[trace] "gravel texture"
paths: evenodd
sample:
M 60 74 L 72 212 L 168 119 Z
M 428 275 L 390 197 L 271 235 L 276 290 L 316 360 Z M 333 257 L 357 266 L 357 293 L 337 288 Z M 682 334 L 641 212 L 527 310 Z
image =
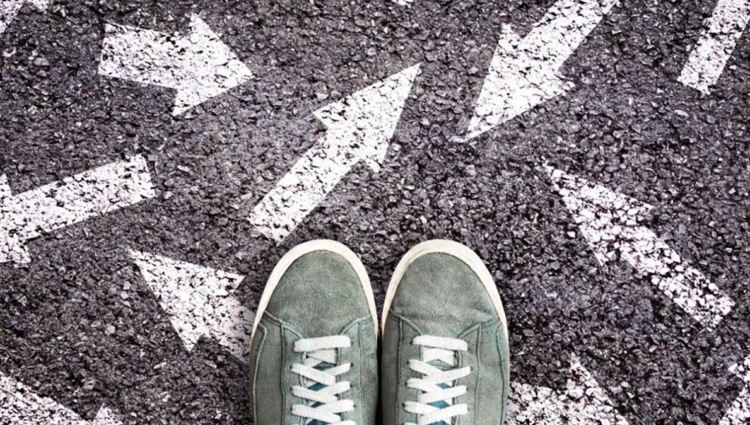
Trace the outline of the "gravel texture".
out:
M 750 157 L 747 118 L 750 114 L 750 45 L 741 38 L 716 87 L 707 96 L 677 80 L 714 2 L 633 0 L 616 5 L 563 66 L 560 73 L 576 85 L 572 90 L 464 144 L 454 141 L 465 132 L 503 24 L 511 23 L 521 36 L 546 12 L 552 1 L 414 0 L 409 7 L 384 0 L 111 1 L 53 0 L 46 12 L 26 4 L 0 38 L 0 166 L 15 194 L 137 154 L 146 158 L 157 197 L 53 232 L 29 242 L 30 264 L 0 264 L 0 371 L 90 420 L 104 404 L 133 424 L 250 424 L 246 366 L 213 340 L 204 339 L 188 352 L 129 254 L 133 249 L 246 276 L 235 295 L 253 311 L 274 263 L 295 244 L 314 238 L 334 238 L 355 250 L 368 268 L 380 306 L 390 274 L 399 259 L 414 243 L 434 238 L 455 239 L 475 249 L 494 273 L 509 318 L 513 382 L 564 390 L 573 354 L 606 392 L 620 414 L 632 424 L 717 424 L 741 392 L 744 382 L 728 369 L 750 355 Z M 254 229 L 247 219 L 253 207 L 326 130 L 311 112 L 419 62 L 421 66 L 383 166 L 377 173 L 360 162 L 279 246 Z M 643 223 L 737 303 L 712 333 L 702 327 L 625 261 L 599 264 L 544 169 L 545 163 L 654 206 Z M 106 22 L 175 34 L 188 32 L 191 13 L 198 13 L 252 72 L 251 80 L 174 117 L 174 90 L 100 76 L 97 72 Z

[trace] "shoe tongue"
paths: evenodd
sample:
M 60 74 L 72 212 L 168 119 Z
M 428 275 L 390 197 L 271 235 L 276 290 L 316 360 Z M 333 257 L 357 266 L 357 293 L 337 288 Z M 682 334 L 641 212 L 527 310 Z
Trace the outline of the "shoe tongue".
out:
M 429 364 L 441 370 L 441 371 L 445 371 L 450 370 L 454 368 L 454 366 L 452 366 L 439 360 L 434 360 L 436 361 L 429 362 Z
M 439 402 L 429 403 L 430 407 L 431 406 L 437 407 L 442 409 L 450 407 L 450 406 L 447 402 L 443 401 L 437 401 Z M 448 423 L 444 421 L 440 421 L 432 424 L 430 425 L 449 425 Z M 442 388 L 448 388 L 448 385 L 443 384 L 439 386 Z

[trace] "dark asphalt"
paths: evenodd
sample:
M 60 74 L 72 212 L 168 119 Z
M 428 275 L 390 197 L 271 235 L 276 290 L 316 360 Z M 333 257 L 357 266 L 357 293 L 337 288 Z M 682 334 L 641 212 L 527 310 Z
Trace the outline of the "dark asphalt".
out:
M 727 369 L 750 354 L 750 136 L 750 38 L 745 34 L 709 97 L 676 81 L 714 1 L 624 1 L 612 10 L 561 70 L 577 88 L 465 144 L 452 141 L 468 124 L 502 25 L 509 22 L 524 35 L 553 1 L 417 0 L 408 8 L 385 0 L 354 2 L 340 0 L 154 1 L 53 0 L 47 13 L 26 6 L 0 39 L 0 166 L 15 194 L 136 153 L 146 156 L 158 194 L 155 199 L 53 233 L 28 243 L 33 261 L 25 266 L 0 265 L 0 370 L 89 419 L 105 403 L 131 423 L 249 424 L 246 367 L 218 344 L 206 338 L 188 353 L 127 253 L 134 249 L 247 275 L 239 295 L 254 310 L 275 261 L 296 243 L 315 238 L 338 239 L 360 254 L 371 276 L 380 306 L 390 274 L 402 254 L 418 242 L 434 238 L 454 239 L 470 246 L 483 257 L 496 278 L 510 322 L 513 381 L 564 389 L 570 354 L 577 354 L 631 424 L 717 424 L 743 386 Z M 279 247 L 261 235 L 245 220 L 251 208 L 325 131 L 312 111 L 418 62 L 423 63 L 382 170 L 377 174 L 360 163 Z M 599 265 L 542 168 L 545 162 L 655 206 L 647 225 L 738 303 L 714 332 L 707 332 L 624 261 Z M 173 33 L 186 31 L 190 12 L 198 12 L 255 74 L 255 79 L 180 116 L 171 116 L 174 91 L 96 75 L 106 21 Z

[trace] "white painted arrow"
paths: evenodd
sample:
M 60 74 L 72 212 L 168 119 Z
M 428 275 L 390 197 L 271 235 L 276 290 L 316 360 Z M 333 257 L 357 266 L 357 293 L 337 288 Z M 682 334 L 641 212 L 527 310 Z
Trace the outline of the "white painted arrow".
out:
M 562 424 L 577 425 L 629 425 L 625 418 L 619 415 L 604 391 L 588 371 L 574 355 L 571 360 L 570 375 L 565 390 L 559 394 L 547 387 L 535 387 L 525 384 L 512 382 L 509 399 L 506 425 L 558 425 Z
M 709 94 L 709 86 L 715 85 L 750 19 L 750 0 L 719 0 L 707 25 L 704 29 L 696 46 L 691 53 L 679 77 L 680 82 L 704 93 Z
M 478 100 L 474 114 L 470 122 L 465 140 L 471 139 L 571 89 L 574 85 L 565 81 L 557 74 L 567 58 L 571 55 L 615 4 L 618 0 L 559 0 L 522 40 L 509 26 L 504 26 L 486 78 Z
M 36 425 L 122 425 L 121 420 L 106 407 L 102 407 L 93 421 L 84 420 L 76 413 L 48 398 L 42 397 L 34 393 L 31 389 L 19 382 L 0 373 L 0 415 L 3 424 Z
M 745 382 L 745 387 L 718 425 L 747 425 L 750 421 L 750 357 L 747 357 L 743 364 L 734 365 L 729 370 Z
M 154 31 L 111 24 L 105 26 L 105 36 L 99 69 L 99 73 L 106 76 L 166 87 L 177 90 L 173 113 L 177 115 L 243 83 L 252 77 L 251 72 L 208 26 L 205 22 L 196 15 L 191 15 L 191 33 L 187 36 L 170 35 Z
M 712 330 L 734 306 L 734 302 L 700 272 L 686 263 L 677 252 L 656 236 L 654 232 L 639 224 L 652 207 L 639 201 L 547 166 L 550 177 L 588 242 L 598 261 L 602 264 L 619 257 L 650 278 L 651 282 L 702 325 Z
M 201 337 L 206 336 L 213 338 L 243 362 L 247 362 L 250 346 L 250 338 L 254 313 L 243 306 L 238 299 L 231 295 L 245 277 L 239 275 L 225 272 L 142 252 L 131 251 L 131 256 L 138 266 L 147 284 L 155 294 L 188 351 L 191 351 Z
M 346 98 L 316 111 L 315 116 L 326 125 L 327 131 L 324 137 L 305 154 L 253 210 L 250 220 L 263 234 L 279 243 L 317 206 L 346 174 L 359 162 L 363 161 L 377 172 L 386 154 L 414 80 L 419 70 L 418 64 L 373 85 L 361 90 Z
M 13 196 L 6 175 L 0 175 L 0 262 L 28 263 L 31 259 L 24 242 L 58 229 L 135 204 L 155 196 L 145 159 L 139 155 L 126 160 L 106 165 L 18 195 Z
M 0 35 L 2 35 L 25 3 L 30 3 L 40 10 L 46 10 L 50 0 L 0 0 Z

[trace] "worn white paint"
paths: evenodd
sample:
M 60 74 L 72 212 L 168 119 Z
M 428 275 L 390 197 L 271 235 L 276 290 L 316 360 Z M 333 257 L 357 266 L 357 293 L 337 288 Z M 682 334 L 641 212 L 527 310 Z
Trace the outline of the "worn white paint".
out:
M 676 251 L 671 248 L 652 231 L 640 224 L 652 207 L 639 201 L 547 166 L 548 173 L 598 260 L 602 264 L 618 258 L 626 261 L 643 274 L 649 277 L 652 283 L 706 328 L 713 329 L 734 306 L 734 302 L 700 272 L 685 262 Z
M 522 40 L 509 26 L 504 26 L 486 78 L 479 96 L 474 114 L 470 122 L 465 140 L 469 140 L 571 89 L 574 84 L 564 81 L 558 74 L 561 67 L 615 4 L 617 0 L 559 0 Z
M 191 32 L 188 36 L 171 35 L 149 30 L 111 24 L 106 24 L 99 71 L 102 75 L 170 88 L 177 90 L 173 112 L 174 116 L 179 114 L 249 80 L 252 76 L 251 72 L 208 26 L 205 22 L 196 15 L 191 15 Z
M 38 10 L 46 10 L 49 4 L 49 0 L 0 0 L 0 35 L 3 34 L 20 10 L 26 3 L 34 5 Z
M 702 32 L 697 44 L 691 53 L 679 77 L 679 81 L 704 93 L 709 94 L 709 87 L 715 85 L 750 19 L 750 0 L 719 0 L 707 25 Z
M 0 373 L 0 423 L 12 425 L 121 425 L 121 420 L 111 411 L 107 407 L 102 407 L 93 421 L 83 420 L 79 415 L 51 399 L 37 395 L 30 388 L 15 380 Z
M 0 175 L 0 263 L 13 262 L 17 264 L 30 262 L 30 255 L 25 246 L 26 241 L 67 226 L 135 204 L 155 196 L 146 161 L 142 156 L 135 156 L 126 160 L 109 164 L 18 195 L 13 195 L 5 175 Z
M 512 382 L 505 425 L 559 425 L 563 424 L 574 425 L 628 425 L 628 421 L 618 414 L 616 409 L 603 390 L 589 372 L 576 357 L 572 356 L 566 388 L 558 393 L 552 389 L 545 387 L 535 387 L 527 384 Z
M 744 381 L 745 387 L 722 419 L 719 425 L 747 425 L 750 421 L 750 357 L 746 357 L 744 363 L 735 365 L 730 368 L 731 372 Z
M 413 83 L 419 70 L 418 64 L 373 85 L 361 90 L 346 98 L 316 111 L 315 116 L 327 126 L 327 132 L 292 168 L 264 198 L 254 208 L 250 220 L 263 234 L 279 243 L 318 205 L 344 176 L 361 160 L 377 172 L 386 154 Z
M 247 361 L 254 313 L 242 305 L 238 299 L 231 294 L 243 280 L 243 276 L 143 252 L 131 251 L 131 255 L 141 271 L 145 281 L 157 297 L 159 302 L 182 340 L 187 350 L 191 351 L 201 337 L 206 336 L 214 339 L 242 361 Z

